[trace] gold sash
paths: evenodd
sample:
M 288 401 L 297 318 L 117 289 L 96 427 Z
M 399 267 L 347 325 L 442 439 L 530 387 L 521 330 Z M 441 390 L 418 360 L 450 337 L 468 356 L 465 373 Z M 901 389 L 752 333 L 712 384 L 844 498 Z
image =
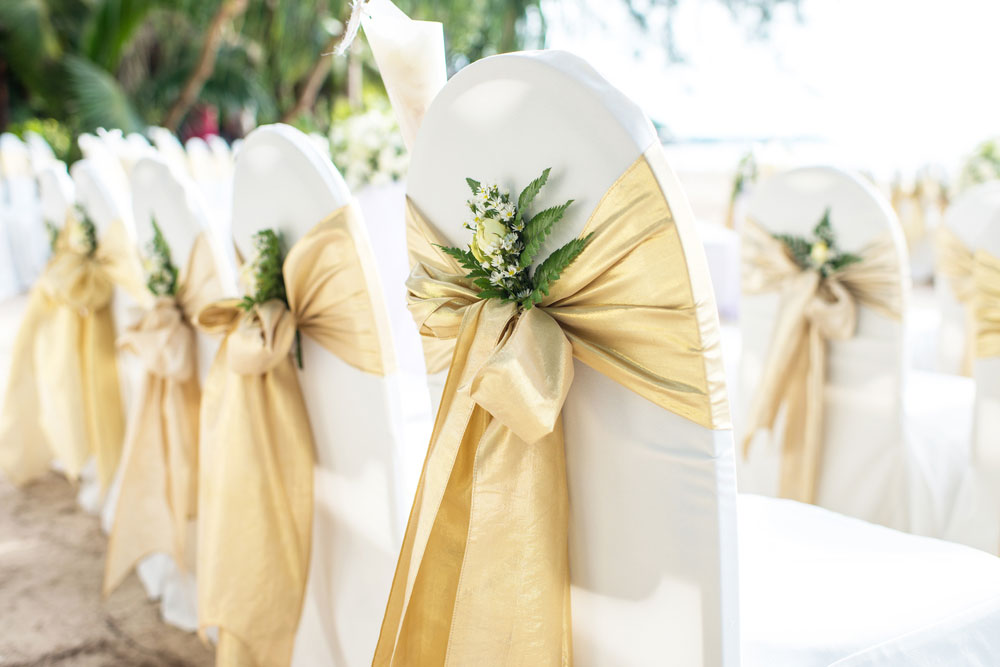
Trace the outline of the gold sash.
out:
M 244 313 L 237 300 L 221 301 L 200 311 L 198 326 L 225 336 L 204 386 L 200 419 L 201 452 L 197 561 L 200 628 L 219 626 L 216 664 L 222 667 L 279 667 L 289 664 L 308 575 L 312 524 L 314 443 L 291 352 L 297 329 L 352 366 L 382 376 L 394 366 L 384 307 L 368 249 L 357 246 L 361 225 L 356 205 L 347 205 L 332 214 L 291 247 L 283 266 L 289 306 L 275 299 Z
M 977 358 L 1000 357 L 1000 259 L 983 250 L 978 250 L 975 254 L 975 265 L 974 272 L 976 295 L 974 299 L 976 327 L 975 349 Z
M 811 504 L 815 501 L 822 454 L 824 389 L 826 377 L 826 341 L 850 339 L 855 333 L 858 303 L 867 306 L 890 318 L 899 319 L 902 309 L 902 281 L 898 257 L 890 237 L 881 237 L 860 251 L 861 261 L 847 266 L 823 280 L 816 270 L 802 270 L 792 260 L 783 244 L 754 222 L 747 219 L 742 240 L 744 293 L 780 292 L 781 300 L 762 377 L 756 388 L 747 418 L 744 442 L 744 456 L 748 453 L 751 441 L 758 430 L 772 430 L 781 407 L 785 406 L 785 430 L 782 449 L 779 495 Z
M 75 480 L 91 454 L 96 457 L 98 477 L 102 491 L 106 490 L 116 470 L 122 446 L 124 421 L 118 380 L 112 315 L 110 304 L 115 284 L 124 288 L 141 304 L 148 293 L 143 284 L 140 261 L 123 224 L 118 220 L 108 227 L 92 257 L 71 250 L 62 234 L 55 252 L 32 291 L 12 350 L 12 363 L 0 421 L 0 469 L 16 484 L 23 484 L 47 472 L 53 459 L 63 464 L 67 476 Z
M 972 251 L 949 229 L 942 225 L 936 231 L 936 264 L 938 274 L 946 279 L 956 300 L 962 305 L 965 312 L 965 341 L 963 353 L 961 371 L 963 375 L 971 375 L 972 363 L 975 344 L 975 335 L 976 321 L 974 307 L 974 296 L 977 291 L 973 274 L 975 264 Z
M 415 265 L 407 284 L 412 312 L 423 336 L 449 342 L 453 348 L 450 369 L 402 548 L 373 665 L 381 666 L 486 665 L 564 665 L 572 663 L 567 531 L 568 509 L 561 411 L 572 381 L 574 357 L 660 406 L 709 429 L 730 427 L 716 311 L 709 288 L 695 290 L 687 272 L 688 250 L 699 243 L 692 228 L 678 227 L 655 176 L 663 157 L 658 145 L 639 158 L 604 195 L 583 231 L 595 234 L 579 258 L 567 269 L 540 306 L 526 311 L 497 300 L 482 301 L 459 265 L 432 245 L 439 236 L 411 202 L 407 210 L 410 247 Z
M 138 356 L 146 370 L 144 386 L 127 428 L 120 478 L 121 489 L 107 551 L 104 585 L 104 595 L 110 594 L 140 560 L 153 553 L 170 553 L 180 569 L 192 569 L 193 560 L 188 537 L 197 506 L 198 419 L 200 396 L 197 368 L 197 346 L 192 323 L 201 308 L 222 294 L 208 238 L 202 233 L 195 240 L 175 297 L 159 297 L 143 317 L 120 337 L 119 346 Z

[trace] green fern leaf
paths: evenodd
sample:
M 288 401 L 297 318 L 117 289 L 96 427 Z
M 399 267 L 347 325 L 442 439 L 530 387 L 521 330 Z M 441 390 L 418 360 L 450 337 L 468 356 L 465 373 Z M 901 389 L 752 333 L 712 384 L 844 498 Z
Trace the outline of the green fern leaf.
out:
M 563 272 L 582 252 L 594 234 L 590 233 L 586 237 L 573 239 L 555 251 L 538 266 L 533 275 L 533 281 L 534 287 L 530 295 L 522 301 L 523 307 L 528 308 L 540 302 L 544 297 L 548 295 L 552 285 L 558 280 Z
M 524 247 L 520 256 L 520 266 L 524 268 L 530 265 L 554 226 L 564 215 L 567 208 L 572 204 L 574 200 L 570 200 L 561 205 L 549 208 L 538 213 L 526 223 L 524 233 Z
M 518 198 L 516 215 L 515 218 L 515 223 L 519 223 L 522 219 L 528 207 L 537 195 L 546 182 L 550 172 L 550 168 L 546 168 L 539 177 L 533 180 L 528 186 L 523 189 Z
M 475 180 L 471 178 L 466 178 L 466 181 L 469 186 L 471 191 L 473 195 L 477 194 L 480 187 L 480 182 Z

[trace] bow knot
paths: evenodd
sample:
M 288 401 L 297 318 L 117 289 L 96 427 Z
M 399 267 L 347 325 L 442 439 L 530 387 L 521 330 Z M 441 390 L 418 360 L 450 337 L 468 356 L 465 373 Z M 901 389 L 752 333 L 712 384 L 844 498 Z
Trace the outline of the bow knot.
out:
M 90 256 L 69 250 L 63 250 L 55 256 L 39 279 L 40 286 L 53 300 L 63 303 L 81 313 L 93 313 L 107 306 L 113 294 L 113 285 L 100 262 Z
M 290 354 L 296 335 L 295 317 L 284 302 L 274 299 L 254 306 L 249 310 L 244 310 L 238 299 L 228 299 L 208 306 L 200 312 L 197 318 L 197 325 L 208 333 L 228 335 L 226 352 L 227 364 L 232 371 L 241 375 L 261 375 L 271 370 Z
M 161 378 L 184 381 L 194 376 L 196 365 L 196 353 L 194 333 L 175 300 L 169 297 L 159 297 L 137 322 L 126 329 L 119 339 L 119 347 L 130 351 L 137 356 L 148 371 Z
M 856 329 L 857 317 L 857 306 L 854 298 L 844 285 L 835 277 L 829 277 L 818 281 L 812 297 L 805 306 L 804 316 L 825 340 L 846 340 L 852 337 Z M 819 275 L 814 272 L 808 272 L 814 275 Z

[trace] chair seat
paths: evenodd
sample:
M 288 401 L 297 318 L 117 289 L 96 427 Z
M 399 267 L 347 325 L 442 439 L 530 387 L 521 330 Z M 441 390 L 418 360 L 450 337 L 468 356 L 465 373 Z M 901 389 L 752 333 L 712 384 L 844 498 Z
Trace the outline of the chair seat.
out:
M 738 505 L 739 529 L 740 597 L 743 667 L 852 667 L 884 665 L 912 667 L 936 665 L 993 667 L 1000 663 L 1000 559 L 981 551 L 929 538 L 913 536 L 792 501 L 741 494 Z

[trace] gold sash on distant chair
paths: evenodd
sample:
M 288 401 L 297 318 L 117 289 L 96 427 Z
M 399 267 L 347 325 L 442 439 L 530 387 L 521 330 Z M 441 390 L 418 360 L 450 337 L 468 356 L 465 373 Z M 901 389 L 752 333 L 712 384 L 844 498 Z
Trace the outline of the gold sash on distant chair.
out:
M 106 490 L 116 470 L 122 446 L 124 424 L 115 351 L 115 336 L 110 304 L 115 284 L 124 288 L 140 303 L 148 293 L 143 285 L 140 261 L 123 224 L 119 220 L 109 225 L 92 257 L 71 249 L 62 234 L 55 253 L 32 290 L 12 352 L 12 363 L 0 421 L 0 470 L 17 485 L 25 483 L 47 472 L 53 459 L 59 462 L 69 477 L 76 480 L 91 454 L 96 458 L 98 478 L 102 491 Z
M 974 277 L 976 294 L 974 299 L 975 311 L 975 353 L 977 358 L 1000 357 L 1000 259 L 981 249 L 975 253 Z
M 975 314 L 974 309 L 975 281 L 973 273 L 975 264 L 972 251 L 949 229 L 942 225 L 936 231 L 936 265 L 938 274 L 946 279 L 956 300 L 962 305 L 965 313 L 965 340 L 962 358 L 961 371 L 963 375 L 971 375 L 975 343 Z
M 292 246 L 283 265 L 289 306 L 275 299 L 244 313 L 236 299 L 207 306 L 198 317 L 199 327 L 225 336 L 204 387 L 202 400 L 197 572 L 200 628 L 219 627 L 217 667 L 281 667 L 289 665 L 308 575 L 312 524 L 314 443 L 291 352 L 297 330 L 356 368 L 382 376 L 394 366 L 381 293 L 369 286 L 376 285 L 372 256 L 356 245 L 361 223 L 354 203 L 339 209 Z M 344 446 L 365 447 L 371 443 L 355 442 Z M 359 415 L 343 414 L 342 419 L 358 419 Z
M 142 558 L 153 553 L 172 553 L 176 565 L 182 569 L 193 570 L 193 554 L 187 539 L 197 508 L 198 421 L 200 401 L 196 339 L 192 324 L 200 309 L 222 295 L 208 238 L 202 233 L 195 239 L 175 297 L 159 297 L 137 323 L 127 329 L 119 340 L 119 346 L 137 355 L 146 370 L 144 385 L 136 408 L 130 415 L 120 473 L 120 492 L 106 557 L 104 593 L 109 594 Z
M 654 403 L 709 429 L 730 428 L 716 312 L 709 287 L 694 293 L 687 268 L 691 255 L 684 251 L 699 244 L 693 229 L 677 226 L 656 178 L 663 158 L 658 145 L 636 161 L 605 194 L 583 231 L 595 235 L 538 307 L 525 311 L 497 300 L 483 301 L 458 264 L 432 245 L 440 237 L 411 202 L 407 210 L 410 248 L 415 264 L 408 282 L 410 307 L 423 336 L 452 347 L 449 372 L 397 568 L 373 665 L 379 666 L 564 665 L 572 663 L 568 542 L 568 508 L 561 411 L 572 382 L 574 357 Z
M 849 339 L 855 334 L 858 304 L 869 307 L 887 317 L 899 319 L 902 311 L 902 276 L 895 248 L 890 237 L 881 237 L 859 251 L 861 261 L 847 266 L 825 279 L 815 270 L 798 268 L 783 245 L 757 223 L 746 220 L 743 238 L 743 291 L 747 293 L 780 292 L 781 300 L 763 371 L 750 405 L 744 439 L 744 455 L 758 430 L 772 430 L 780 410 L 784 405 L 785 423 L 781 460 L 779 496 L 810 503 L 815 502 L 823 448 L 823 406 L 826 377 L 826 341 Z

